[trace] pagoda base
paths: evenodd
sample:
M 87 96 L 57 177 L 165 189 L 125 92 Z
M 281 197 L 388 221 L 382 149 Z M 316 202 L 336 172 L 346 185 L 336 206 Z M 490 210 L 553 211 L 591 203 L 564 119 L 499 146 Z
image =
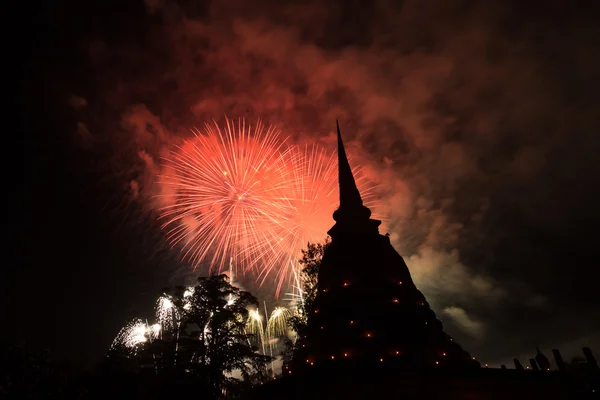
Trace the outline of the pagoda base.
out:
M 249 395 L 247 399 L 294 398 L 306 400 L 331 399 L 447 399 L 507 400 L 526 399 L 565 400 L 592 399 L 595 394 L 579 391 L 563 373 L 552 371 L 525 371 L 485 368 L 473 370 L 453 370 L 430 368 L 412 371 L 382 367 L 359 370 L 340 369 L 335 371 L 327 368 L 316 368 L 312 371 L 296 375 L 290 374 L 270 383 L 254 389 Z

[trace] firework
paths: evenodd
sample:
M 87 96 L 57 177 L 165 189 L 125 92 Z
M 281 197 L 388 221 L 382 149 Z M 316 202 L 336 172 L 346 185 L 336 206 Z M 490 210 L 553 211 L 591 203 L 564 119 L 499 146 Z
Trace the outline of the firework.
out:
M 246 325 L 246 329 L 248 333 L 262 337 L 264 333 L 263 326 L 262 317 L 258 309 L 250 309 L 248 315 L 247 323 Z
M 189 287 L 184 291 L 183 296 L 183 302 L 184 300 L 183 309 L 187 311 L 191 309 L 192 308 L 191 297 L 194 293 L 195 289 L 194 287 Z
M 294 293 L 301 296 L 300 285 L 297 275 L 299 267 L 297 261 L 301 255 L 301 250 L 310 242 L 314 243 L 323 241 L 327 234 L 328 229 L 333 225 L 332 211 L 336 209 L 339 203 L 337 165 L 337 157 L 335 152 L 328 152 L 315 145 L 302 147 L 295 147 L 292 154 L 294 169 L 293 191 L 288 194 L 289 206 L 283 222 L 277 226 L 275 233 L 278 245 L 269 262 L 265 264 L 260 272 L 261 284 L 270 274 L 274 275 L 277 283 L 276 294 L 280 292 L 284 283 L 292 286 Z M 357 185 L 361 191 L 364 202 L 372 208 L 375 204 L 375 199 L 373 187 L 358 168 L 353 170 Z
M 119 346 L 123 346 L 129 349 L 133 349 L 137 346 L 148 341 L 148 334 L 152 333 L 152 328 L 149 328 L 147 324 L 140 319 L 135 319 L 124 327 L 123 327 L 114 340 L 111 347 L 115 348 Z
M 261 285 L 270 277 L 276 281 L 276 296 L 285 284 L 294 284 L 294 265 L 308 242 L 322 241 L 333 222 L 331 214 L 338 204 L 337 161 L 334 152 L 327 152 L 315 145 L 303 147 L 289 145 L 274 127 L 265 128 L 260 122 L 254 128 L 241 121 L 237 124 L 227 119 L 224 127 L 207 125 L 203 132 L 195 131 L 195 137 L 176 149 L 166 161 L 165 172 L 161 177 L 164 207 L 160 211 L 169 242 L 182 248 L 183 257 L 196 267 L 205 262 L 214 270 L 223 271 L 233 263 L 245 272 L 254 271 Z M 372 205 L 372 188 L 357 170 L 357 183 L 367 205 Z
M 246 330 L 250 335 L 255 335 L 257 340 L 260 344 L 262 348 L 263 354 L 265 354 L 264 339 L 265 339 L 263 321 L 262 317 L 258 309 L 250 309 L 248 314 L 248 318 L 246 324 Z
M 175 328 L 177 322 L 179 318 L 178 311 L 170 297 L 163 295 L 157 300 L 156 311 L 156 318 L 162 329 L 168 329 Z
M 182 245 L 184 258 L 190 261 L 195 267 L 208 258 L 211 268 L 223 271 L 232 257 L 236 265 L 247 265 L 259 260 L 263 254 L 268 252 L 273 239 L 271 232 L 272 226 L 284 218 L 288 203 L 286 194 L 292 187 L 291 169 L 286 163 L 286 149 L 277 132 L 272 126 L 266 129 L 259 122 L 254 128 L 242 122 L 237 126 L 228 119 L 226 126 L 223 130 L 215 123 L 214 127 L 206 125 L 204 134 L 195 130 L 195 137 L 177 150 L 167 162 L 173 174 L 163 176 L 162 180 L 169 191 L 167 202 L 171 203 L 162 209 L 163 226 L 171 243 Z
M 268 320 L 267 325 L 266 334 L 269 339 L 274 339 L 285 335 L 287 328 L 287 324 L 288 320 L 292 315 L 291 311 L 284 307 L 276 307 L 272 312 Z
M 148 332 L 150 333 L 152 339 L 156 339 L 160 337 L 160 335 L 162 328 L 160 324 L 156 323 L 152 325 L 151 325 L 147 331 Z

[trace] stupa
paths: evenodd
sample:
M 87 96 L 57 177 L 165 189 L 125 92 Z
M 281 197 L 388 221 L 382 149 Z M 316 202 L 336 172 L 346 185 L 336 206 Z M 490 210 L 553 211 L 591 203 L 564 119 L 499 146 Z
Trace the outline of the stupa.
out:
M 347 158 L 338 123 L 337 131 L 340 205 L 333 215 L 336 224 L 328 231 L 332 241 L 325 250 L 318 278 L 318 291 L 312 315 L 308 315 L 308 325 L 305 333 L 297 340 L 298 352 L 293 362 L 294 370 L 310 368 L 318 364 L 336 366 L 364 365 L 386 363 L 405 368 L 419 368 L 431 366 L 442 368 L 479 368 L 480 364 L 443 331 L 443 327 L 423 295 L 414 284 L 410 272 L 403 259 L 393 247 L 388 236 L 381 235 L 378 228 L 381 222 L 371 218 L 371 211 L 364 205 Z
M 403 259 L 393 247 L 388 237 L 378 233 L 380 221 L 371 218 L 371 212 L 363 203 L 346 156 L 338 124 L 337 128 L 340 204 L 334 215 L 335 225 L 328 231 L 332 241 L 326 248 L 318 276 L 318 290 L 312 314 L 308 316 L 308 326 L 298 339 L 295 358 L 283 368 L 281 377 L 268 384 L 259 386 L 248 393 L 247 399 L 279 398 L 316 399 L 483 399 L 491 400 L 544 398 L 549 399 L 588 399 L 588 390 L 572 382 L 562 371 L 525 371 L 519 362 L 516 370 L 481 368 L 480 364 L 447 334 L 423 295 L 417 288 Z

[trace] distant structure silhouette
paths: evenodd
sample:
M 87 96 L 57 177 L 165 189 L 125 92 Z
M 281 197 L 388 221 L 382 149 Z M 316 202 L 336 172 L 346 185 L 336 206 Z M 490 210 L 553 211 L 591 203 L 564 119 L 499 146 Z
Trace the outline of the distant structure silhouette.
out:
M 442 325 L 421 292 L 416 288 L 405 262 L 392 246 L 389 236 L 379 234 L 378 227 L 382 221 L 371 219 L 371 210 L 364 206 L 347 157 L 338 123 L 337 128 L 340 206 L 333 214 L 335 225 L 328 231 L 332 241 L 325 251 L 318 277 L 318 293 L 315 299 L 313 315 L 309 315 L 306 335 L 298 340 L 300 350 L 293 363 L 295 370 L 325 363 L 332 365 L 357 363 L 362 365 L 369 364 L 389 363 L 408 368 L 418 368 L 427 366 L 461 368 L 479 368 L 480 364 L 448 335 L 444 333 Z
M 557 349 L 553 349 L 552 352 L 557 364 L 559 371 L 564 372 L 565 372 L 566 368 L 566 366 L 561 354 L 559 350 Z
M 529 361 L 531 369 L 535 371 L 539 371 L 538 365 L 537 364 L 535 358 L 530 358 Z
M 594 356 L 590 348 L 589 347 L 586 347 L 582 348 L 585 358 L 587 362 L 591 367 L 593 371 L 598 372 L 600 371 L 600 369 Z
M 515 367 L 516 370 L 524 370 L 524 368 L 520 361 L 516 358 L 513 359 L 513 360 Z
M 540 351 L 539 347 L 536 347 L 537 355 L 536 353 L 535 360 L 540 369 L 545 371 L 549 371 L 551 368 L 550 362 L 548 358 Z

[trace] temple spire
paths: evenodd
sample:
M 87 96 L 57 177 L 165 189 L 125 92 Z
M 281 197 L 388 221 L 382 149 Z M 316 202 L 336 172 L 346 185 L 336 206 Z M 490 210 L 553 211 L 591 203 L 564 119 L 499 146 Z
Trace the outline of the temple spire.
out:
M 340 200 L 340 208 L 359 208 L 363 206 L 363 203 L 352 172 L 344 147 L 339 126 L 339 123 L 336 119 L 337 131 L 338 153 L 338 176 Z
M 339 122 L 336 119 L 337 130 L 338 152 L 338 174 L 340 201 L 339 207 L 333 214 L 333 219 L 337 222 L 328 233 L 332 236 L 341 230 L 357 232 L 366 230 L 377 233 L 377 228 L 381 222 L 377 220 L 370 220 L 371 213 L 370 209 L 363 205 L 362 199 L 354 178 L 344 147 L 339 126 Z

